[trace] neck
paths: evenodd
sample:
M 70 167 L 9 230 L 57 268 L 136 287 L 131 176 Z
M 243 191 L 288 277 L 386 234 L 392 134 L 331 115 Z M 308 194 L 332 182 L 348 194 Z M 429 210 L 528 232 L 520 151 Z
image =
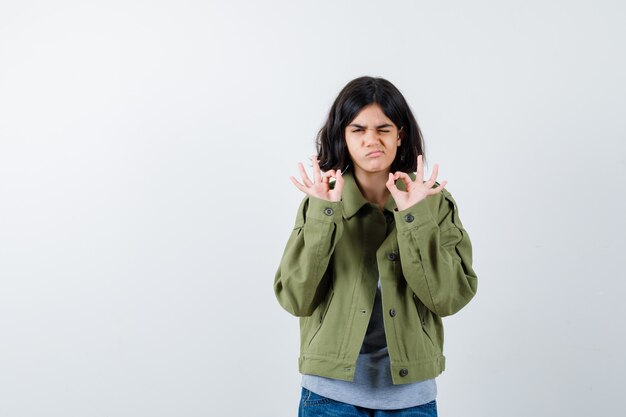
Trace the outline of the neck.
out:
M 388 179 L 389 172 L 385 171 L 374 173 L 367 173 L 355 167 L 354 174 L 357 184 L 361 192 L 367 201 L 376 205 L 383 209 L 390 195 L 390 193 L 386 186 Z

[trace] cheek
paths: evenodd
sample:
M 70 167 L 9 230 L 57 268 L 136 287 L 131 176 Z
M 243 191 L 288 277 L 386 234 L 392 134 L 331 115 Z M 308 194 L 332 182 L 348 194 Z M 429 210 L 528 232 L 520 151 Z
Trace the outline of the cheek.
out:
M 395 158 L 396 154 L 398 153 L 399 149 L 397 145 L 397 141 L 393 141 L 395 142 L 389 144 L 387 148 L 388 148 L 389 152 L 389 155 Z
M 354 140 L 350 140 L 350 138 L 346 137 L 346 147 L 351 157 L 355 157 L 354 156 L 356 153 L 357 149 L 357 145 L 356 145 Z
M 393 159 L 394 161 L 397 155 L 397 148 L 395 148 L 395 150 L 389 153 L 390 157 L 390 159 L 393 163 Z

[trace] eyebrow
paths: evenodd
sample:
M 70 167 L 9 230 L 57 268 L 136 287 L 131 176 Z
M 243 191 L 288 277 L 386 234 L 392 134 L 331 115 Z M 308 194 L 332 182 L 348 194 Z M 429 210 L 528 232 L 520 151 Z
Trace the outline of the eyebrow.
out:
M 389 127 L 390 127 L 394 126 L 390 124 L 383 124 L 375 127 L 377 128 L 377 129 Z M 361 125 L 352 123 L 354 124 L 350 124 L 349 127 L 366 128 L 366 126 Z

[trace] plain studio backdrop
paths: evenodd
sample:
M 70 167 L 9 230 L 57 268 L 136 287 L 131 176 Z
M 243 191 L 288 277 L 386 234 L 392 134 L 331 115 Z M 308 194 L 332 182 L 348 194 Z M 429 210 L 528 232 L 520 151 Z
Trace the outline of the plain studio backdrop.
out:
M 51 416 L 242 416 L 295 417 L 300 393 L 298 319 L 281 309 L 272 292 L 274 275 L 302 196 L 289 180 L 300 160 L 308 165 L 317 134 L 337 93 L 351 79 L 364 75 L 383 76 L 399 87 L 410 104 L 425 135 L 428 176 L 439 162 L 439 180 L 446 180 L 472 241 L 479 284 L 476 298 L 456 315 L 444 319 L 446 370 L 437 378 L 440 416 L 624 416 L 625 309 L 626 117 L 625 2 L 597 1 L 310 1 L 158 1 L 1 1 L 0 8 L 0 413 L 2 417 Z

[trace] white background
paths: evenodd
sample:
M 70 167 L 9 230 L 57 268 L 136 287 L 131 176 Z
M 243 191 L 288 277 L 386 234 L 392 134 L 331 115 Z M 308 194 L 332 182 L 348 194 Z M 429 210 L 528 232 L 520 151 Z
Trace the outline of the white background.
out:
M 625 2 L 618 1 L 270 1 L 40 1 L 4 1 L 0 1 L 0 416 L 44 416 L 296 416 L 299 397 L 298 320 L 280 308 L 272 292 L 274 274 L 302 195 L 287 179 L 314 151 L 314 138 L 340 88 L 360 75 L 383 76 L 399 87 L 409 102 L 424 133 L 429 166 L 440 163 L 439 180 L 447 180 L 473 245 L 479 292 L 467 307 L 445 320 L 447 369 L 438 378 L 440 416 L 623 416 L 624 361 L 626 164 Z

